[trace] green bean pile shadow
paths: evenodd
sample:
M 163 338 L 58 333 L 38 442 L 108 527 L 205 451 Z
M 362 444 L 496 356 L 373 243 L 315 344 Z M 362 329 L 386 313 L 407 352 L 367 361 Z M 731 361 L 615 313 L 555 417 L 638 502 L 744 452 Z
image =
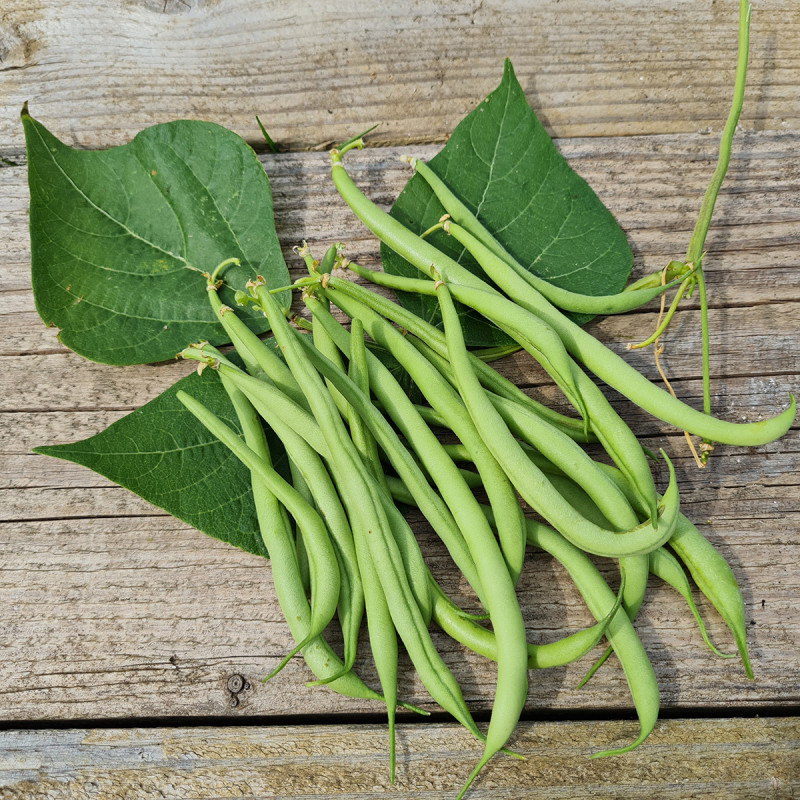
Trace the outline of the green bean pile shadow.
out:
M 633 624 L 652 573 L 684 598 L 710 651 L 725 658 L 707 636 L 684 568 L 728 625 L 749 678 L 742 597 L 729 564 L 683 514 L 673 465 L 661 450 L 670 479 L 662 495 L 656 491 L 648 453 L 588 374 L 593 373 L 650 414 L 704 440 L 699 463 L 704 464 L 714 443 L 757 446 L 782 436 L 794 420 L 795 402 L 773 419 L 737 424 L 711 417 L 703 247 L 741 105 L 748 45 L 749 7 L 741 3 L 736 93 L 714 173 L 684 260 L 625 286 L 633 259 L 623 233 L 589 187 L 568 168 L 533 115 L 507 61 L 501 86 L 459 125 L 445 148 L 430 163 L 408 158 L 416 173 L 389 214 L 364 197 L 345 169 L 344 155 L 364 145 L 359 136 L 330 152 L 333 184 L 353 212 L 381 241 L 384 272 L 349 262 L 336 244 L 317 262 L 305 245 L 299 250 L 309 274 L 291 285 L 273 228 L 252 223 L 273 217 L 269 184 L 251 150 L 232 133 L 206 123 L 173 123 L 142 132 L 131 144 L 97 154 L 70 150 L 23 111 L 30 165 L 33 287 L 42 319 L 61 328 L 61 341 L 88 358 L 111 364 L 149 363 L 177 350 L 199 369 L 138 411 L 83 442 L 35 449 L 91 467 L 208 534 L 270 559 L 275 593 L 296 644 L 264 679 L 272 678 L 299 652 L 315 678 L 309 685 L 384 704 L 388 713 L 390 775 L 395 776 L 395 709 L 428 713 L 398 698 L 398 653 L 401 642 L 430 697 L 483 743 L 483 754 L 461 787 L 460 798 L 487 762 L 506 747 L 527 700 L 528 670 L 571 664 L 605 639 L 609 647 L 586 674 L 587 681 L 613 651 L 622 666 L 639 720 L 639 735 L 628 745 L 595 753 L 594 758 L 624 753 L 644 742 L 658 718 L 660 689 Z M 653 384 L 580 326 L 593 316 L 627 312 L 674 290 L 674 301 L 655 333 L 642 344 L 656 344 L 680 299 L 696 286 L 701 298 L 705 408 L 699 412 Z M 516 590 L 529 545 L 546 551 L 565 568 L 597 623 L 548 644 L 529 644 Z M 487 732 L 476 726 L 458 683 L 437 649 L 430 622 L 462 645 L 498 664 L 494 700 Z M 398 504 L 419 508 L 473 592 L 481 610 L 468 612 L 452 601 L 434 577 Z M 487 362 L 516 350 L 524 350 L 547 372 L 577 415 L 568 416 L 543 405 L 503 377 Z M 354 671 L 363 617 L 380 688 L 369 687 Z M 619 589 L 615 593 L 589 556 L 618 563 Z M 287 319 L 290 290 L 299 290 L 307 313 L 293 324 Z M 326 628 L 336 619 L 342 632 L 341 656 L 326 641 Z M 399 304 L 367 288 L 364 280 L 397 291 Z M 599 443 L 612 464 L 593 459 L 583 445 Z M 335 305 L 351 322 L 345 327 L 331 311 Z M 518 497 L 537 515 L 527 518 Z M 519 196 L 532 198 L 520 212 Z M 342 277 L 347 269 L 363 282 Z

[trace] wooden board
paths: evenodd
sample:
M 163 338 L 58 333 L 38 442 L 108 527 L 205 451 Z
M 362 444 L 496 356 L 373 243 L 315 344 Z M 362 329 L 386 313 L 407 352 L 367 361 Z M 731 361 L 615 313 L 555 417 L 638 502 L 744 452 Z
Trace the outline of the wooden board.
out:
M 192 368 L 187 363 L 116 369 L 87 363 L 65 349 L 36 316 L 30 289 L 26 183 L 18 109 L 29 99 L 32 113 L 70 145 L 95 148 L 123 143 L 146 125 L 182 117 L 216 120 L 261 146 L 255 113 L 286 152 L 261 156 L 273 187 L 278 235 L 294 276 L 302 271 L 292 246 L 307 238 L 317 253 L 333 241 L 346 241 L 350 257 L 376 267 L 378 247 L 340 201 L 331 185 L 325 148 L 381 120 L 371 148 L 350 158 L 355 179 L 380 205 L 389 206 L 409 175 L 398 154 L 433 155 L 457 121 L 500 81 L 503 57 L 510 55 L 527 95 L 562 152 L 604 200 L 630 237 L 638 276 L 682 256 L 716 153 L 733 76 L 737 3 L 611 0 L 600 9 L 589 0 L 406 2 L 336 10 L 321 0 L 268 4 L 237 0 L 129 0 L 124 2 L 9 0 L 0 11 L 0 298 L 0 687 L 0 799 L 60 798 L 338 796 L 451 797 L 479 755 L 479 746 L 454 724 L 401 719 L 397 786 L 388 787 L 381 708 L 302 685 L 311 676 L 297 657 L 269 684 L 259 682 L 292 644 L 272 593 L 269 564 L 203 536 L 86 469 L 29 453 L 34 445 L 85 438 L 145 402 Z M 631 740 L 637 727 L 623 674 L 613 660 L 583 689 L 574 688 L 591 661 L 532 675 L 527 717 L 512 743 L 527 760 L 494 759 L 472 797 L 539 797 L 790 798 L 799 795 L 798 728 L 800 649 L 800 489 L 798 425 L 783 440 L 761 448 L 720 447 L 705 471 L 695 470 L 680 435 L 613 394 L 612 401 L 651 450 L 664 446 L 677 466 L 683 509 L 726 557 L 742 585 L 755 682 L 746 681 L 738 661 L 717 660 L 704 647 L 682 600 L 654 579 L 636 626 L 655 667 L 666 715 L 644 747 L 620 760 L 589 761 L 591 751 Z M 761 0 L 755 8 L 746 104 L 707 247 L 706 271 L 711 297 L 714 410 L 728 419 L 758 419 L 780 410 L 800 384 L 796 337 L 800 321 L 800 103 L 800 8 L 791 0 Z M 519 591 L 531 641 L 548 641 L 591 622 L 585 606 L 560 567 L 532 551 Z M 681 398 L 700 405 L 697 303 L 691 299 L 670 328 L 664 362 Z M 485 719 L 495 685 L 493 668 L 435 633 L 471 707 Z M 655 307 L 591 324 L 594 332 L 652 378 L 656 374 L 649 353 L 625 353 L 625 343 L 648 335 L 655 321 Z M 421 518 L 411 518 L 432 569 L 455 599 L 468 606 L 473 600 Z M 536 397 L 567 410 L 545 374 L 517 354 L 497 366 Z M 433 710 L 406 657 L 399 666 L 402 697 Z M 712 608 L 696 595 L 714 642 L 730 650 L 730 637 Z M 356 669 L 377 686 L 364 638 Z M 598 562 L 611 581 L 614 568 Z
M 192 368 L 186 363 L 121 369 L 88 363 L 63 348 L 35 314 L 29 287 L 23 169 L 0 169 L 6 188 L 2 219 L 11 247 L 10 279 L 0 381 L 1 440 L 5 463 L 3 530 L 7 563 L 0 592 L 7 631 L 0 718 L 26 720 L 193 716 L 242 717 L 279 714 L 375 712 L 374 706 L 302 687 L 308 675 L 299 658 L 266 686 L 258 681 L 292 644 L 271 591 L 269 569 L 263 561 L 205 538 L 86 469 L 29 453 L 35 444 L 83 439 L 145 402 Z M 735 663 L 715 660 L 703 647 L 682 602 L 656 582 L 638 627 L 657 668 L 666 707 L 796 705 L 796 686 L 785 678 L 800 669 L 800 614 L 793 599 L 800 597 L 797 572 L 785 567 L 800 560 L 796 432 L 764 448 L 720 448 L 707 471 L 696 471 L 680 434 L 615 396 L 612 400 L 653 450 L 665 446 L 677 465 L 684 509 L 729 557 L 744 588 L 757 681 L 749 684 Z M 720 206 L 725 222 L 709 238 L 708 270 L 712 287 L 712 346 L 716 412 L 731 419 L 756 419 L 780 410 L 799 383 L 793 338 L 800 322 L 795 263 L 800 252 L 792 190 L 797 184 L 796 137 L 753 134 L 744 137 Z M 599 192 L 631 234 L 640 273 L 678 254 L 689 233 L 694 206 L 713 163 L 713 142 L 705 136 L 560 141 L 563 151 Z M 289 246 L 313 231 L 313 247 L 344 239 L 357 259 L 375 266 L 378 247 L 341 204 L 330 185 L 325 156 L 311 153 L 264 157 L 275 192 L 279 234 L 295 272 L 299 265 Z M 521 592 L 532 640 L 545 641 L 590 622 L 581 600 L 561 571 L 544 558 L 533 558 Z M 602 709 L 631 707 L 623 675 L 611 665 L 582 691 L 573 690 L 588 663 L 536 675 L 528 708 Z M 691 304 L 678 317 L 666 342 L 665 364 L 682 398 L 699 404 L 698 315 Z M 397 158 L 401 148 L 376 148 L 352 156 L 353 173 L 369 194 L 386 205 L 408 177 Z M 493 691 L 493 669 L 439 639 L 474 708 L 487 708 Z M 591 328 L 618 351 L 653 329 L 655 314 L 645 311 L 595 322 Z M 523 354 L 502 361 L 498 369 L 537 396 L 567 411 L 547 376 Z M 403 666 L 402 689 L 413 702 L 429 704 L 407 661 Z M 244 674 L 252 686 L 231 709 L 227 681 L 232 674 Z M 421 527 L 428 556 L 438 574 L 447 575 L 443 551 Z M 730 646 L 722 624 L 705 602 L 702 607 L 717 642 Z M 628 353 L 626 359 L 656 378 L 649 353 Z M 365 642 L 359 667 L 374 681 Z M 462 587 L 445 577 L 447 587 L 468 602 Z
M 93 729 L 0 732 L 0 797 L 4 800 L 38 800 L 46 797 L 114 800 L 165 797 L 193 800 L 336 797 L 375 800 L 383 797 L 410 796 L 430 800 L 453 797 L 479 756 L 481 747 L 465 733 L 441 724 L 399 725 L 396 784 L 389 785 L 385 728 L 379 725 L 283 726 L 236 728 Z M 623 742 L 634 733 L 630 722 L 524 722 L 511 743 L 525 760 L 497 756 L 479 776 L 469 796 L 477 800 L 501 797 L 505 800 L 522 800 L 534 796 L 543 800 L 643 798 L 725 800 L 791 800 L 800 794 L 800 725 L 794 717 L 750 720 L 746 737 L 742 736 L 741 719 L 677 719 L 658 723 L 647 747 L 621 758 L 590 760 L 589 755 L 610 742 Z
M 408 0 L 391 4 L 367 3 L 345 8 L 324 2 L 262 3 L 208 0 L 71 0 L 66 6 L 37 0 L 9 0 L 0 16 L 0 97 L 7 110 L 0 120 L 0 154 L 22 149 L 22 133 L 15 114 L 27 100 L 34 115 L 53 126 L 59 120 L 70 144 L 95 148 L 123 142 L 148 125 L 177 118 L 198 118 L 224 123 L 252 141 L 262 142 L 254 117 L 258 113 L 275 141 L 291 149 L 323 148 L 381 122 L 378 138 L 385 143 L 442 141 L 461 117 L 499 83 L 504 57 L 509 56 L 540 117 L 554 135 L 566 137 L 720 130 L 728 109 L 736 52 L 737 3 L 611 0 L 600 7 L 591 0 L 548 0 L 534 4 L 502 0 L 480 2 Z M 754 11 L 748 98 L 741 123 L 746 129 L 790 131 L 800 128 L 797 88 L 800 83 L 800 8 L 791 0 L 764 0 Z

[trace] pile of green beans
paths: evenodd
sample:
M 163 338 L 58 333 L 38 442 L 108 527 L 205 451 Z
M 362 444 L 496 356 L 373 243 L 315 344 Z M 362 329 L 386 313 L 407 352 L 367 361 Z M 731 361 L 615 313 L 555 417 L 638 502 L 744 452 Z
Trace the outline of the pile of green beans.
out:
M 318 263 L 302 248 L 309 275 L 296 282 L 310 319 L 310 334 L 290 324 L 281 310 L 263 279 L 235 289 L 240 302 L 256 304 L 268 318 L 275 340 L 261 340 L 217 295 L 226 261 L 208 278 L 208 299 L 244 367 L 205 342 L 189 346 L 181 355 L 216 369 L 238 419 L 241 435 L 184 392 L 177 397 L 250 471 L 258 523 L 271 560 L 275 592 L 295 643 L 268 678 L 299 653 L 315 677 L 310 685 L 385 704 L 388 715 L 390 776 L 395 774 L 395 708 L 427 713 L 399 699 L 398 654 L 401 643 L 430 697 L 483 743 L 484 752 L 457 796 L 461 798 L 485 764 L 506 747 L 527 701 L 528 670 L 563 665 L 585 656 L 605 637 L 609 648 L 587 673 L 586 681 L 612 651 L 622 667 L 639 720 L 639 734 L 629 745 L 593 754 L 614 755 L 637 747 L 653 730 L 659 711 L 659 691 L 655 675 L 633 625 L 651 573 L 666 582 L 685 600 L 711 652 L 726 658 L 710 640 L 693 600 L 684 566 L 729 627 L 749 677 L 742 597 L 728 563 L 682 514 L 673 466 L 661 451 L 670 478 L 663 494 L 656 491 L 648 454 L 585 371 L 585 367 L 661 418 L 721 442 L 757 445 L 782 435 L 794 418 L 794 404 L 775 419 L 740 425 L 715 420 L 664 394 L 568 319 L 562 312 L 619 313 L 651 299 L 666 287 L 643 288 L 597 299 L 555 289 L 527 275 L 425 164 L 414 162 L 450 215 L 440 225 L 473 255 L 494 284 L 475 276 L 371 203 L 357 188 L 344 169 L 341 155 L 362 143 L 356 140 L 331 154 L 334 184 L 353 211 L 380 239 L 420 269 L 425 277 L 414 280 L 375 273 L 345 261 L 334 245 Z M 572 579 L 597 623 L 548 644 L 529 644 L 516 590 L 529 545 L 551 553 Z M 506 332 L 548 372 L 579 416 L 566 416 L 541 404 L 510 383 L 465 344 L 457 303 L 467 305 Z M 431 622 L 459 643 L 496 663 L 496 687 L 487 733 L 476 726 L 457 681 L 439 653 Z M 474 594 L 475 609 L 462 610 L 434 580 L 401 507 L 419 508 Z M 442 314 L 443 331 L 362 285 L 331 274 L 340 265 L 377 284 L 437 297 Z M 379 687 L 369 688 L 353 670 L 364 616 Z M 264 432 L 267 425 L 283 444 L 291 467 L 289 482 L 275 472 Z M 415 403 L 374 348 L 386 351 L 414 383 L 425 403 Z M 594 564 L 598 557 L 619 565 L 618 593 L 613 591 Z M 341 629 L 342 656 L 336 654 L 325 637 L 334 618 Z M 593 459 L 583 444 L 601 445 L 614 465 Z M 351 321 L 347 327 L 331 312 L 333 305 Z

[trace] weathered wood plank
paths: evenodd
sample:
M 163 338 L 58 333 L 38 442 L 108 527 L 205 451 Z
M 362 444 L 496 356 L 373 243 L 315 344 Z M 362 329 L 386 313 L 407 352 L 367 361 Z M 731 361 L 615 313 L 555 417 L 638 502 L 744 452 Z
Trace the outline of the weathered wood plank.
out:
M 267 562 L 216 542 L 165 516 L 115 516 L 126 509 L 108 503 L 111 518 L 99 519 L 98 496 L 123 490 L 90 488 L 83 496 L 84 503 L 54 520 L 6 522 L 0 526 L 5 565 L 0 575 L 0 606 L 3 618 L 0 718 L 8 720 L 300 714 L 375 712 L 374 704 L 340 698 L 328 690 L 309 690 L 302 685 L 309 675 L 300 658 L 293 659 L 281 675 L 265 685 L 258 682 L 292 644 L 275 601 Z M 683 603 L 654 581 L 637 627 L 659 677 L 666 707 L 796 705 L 800 700 L 796 683 L 786 679 L 800 668 L 800 619 L 796 532 L 800 519 L 796 488 L 766 483 L 722 488 L 703 500 L 686 506 L 704 531 L 730 561 L 744 590 L 756 682 L 746 681 L 737 662 L 718 660 L 705 650 Z M 519 592 L 532 641 L 547 641 L 590 622 L 583 603 L 560 568 L 545 557 L 531 553 Z M 574 690 L 589 661 L 533 675 L 528 709 L 630 708 L 625 681 L 616 663 L 605 668 L 583 690 Z M 493 669 L 440 635 L 436 637 L 446 662 L 456 671 L 468 702 L 476 709 L 488 708 L 493 690 Z M 432 571 L 456 600 L 471 608 L 474 599 L 449 567 L 445 552 L 419 518 L 414 523 Z M 402 660 L 400 684 L 405 699 L 431 707 L 406 658 Z M 252 684 L 233 711 L 225 684 L 232 674 L 244 674 Z M 725 649 L 731 648 L 728 634 L 706 602 L 700 602 L 712 636 Z M 357 667 L 369 683 L 375 679 L 364 641 Z M 44 502 L 54 494 L 40 489 Z M 613 582 L 612 566 L 602 566 Z
M 328 797 L 371 799 L 388 796 L 441 798 L 453 796 L 479 756 L 479 745 L 452 725 L 434 724 L 398 725 L 397 781 L 392 787 L 388 779 L 385 729 L 380 725 L 292 726 L 230 728 L 90 729 L 59 731 L 7 731 L 0 734 L 0 799 L 15 800 L 74 798 L 117 800 L 168 796 L 188 800 L 219 800 L 223 798 Z M 469 795 L 473 799 L 485 798 L 565 800 L 576 798 L 645 798 L 725 800 L 791 800 L 800 792 L 798 761 L 800 726 L 794 717 L 767 719 L 677 719 L 660 722 L 645 746 L 620 758 L 589 760 L 590 752 L 633 735 L 631 722 L 525 722 L 511 741 L 524 760 L 496 757 L 480 775 Z
M 392 142 L 442 141 L 461 117 L 500 81 L 503 57 L 511 56 L 521 81 L 544 123 L 560 137 L 720 130 L 728 110 L 736 51 L 736 5 L 732 3 L 613 0 L 600 9 L 590 0 L 549 0 L 532 5 L 511 0 L 479 2 L 408 0 L 387 6 L 332 7 L 323 1 L 268 4 L 239 0 L 222 4 L 205 0 L 137 0 L 123 4 L 77 0 L 55 5 L 37 0 L 10 0 L 0 20 L 0 96 L 6 109 L 17 110 L 27 99 L 35 116 L 52 125 L 58 119 L 70 142 L 89 148 L 124 142 L 144 126 L 177 118 L 202 118 L 224 123 L 253 141 L 262 141 L 253 116 L 260 113 L 275 141 L 298 150 L 345 139 L 379 121 L 381 140 Z M 796 88 L 800 81 L 800 10 L 789 0 L 770 0 L 755 7 L 747 101 L 742 120 L 744 128 L 791 130 L 800 127 Z M 0 119 L 0 150 L 8 152 L 22 148 L 22 132 L 13 112 Z
M 757 529 L 761 525 L 765 530 L 799 508 L 791 495 L 798 490 L 798 437 L 792 432 L 784 441 L 753 449 L 719 446 L 706 469 L 699 473 L 681 435 L 676 433 L 669 437 L 641 437 L 641 443 L 654 451 L 663 447 L 672 459 L 681 491 L 681 502 L 686 514 L 695 521 L 718 520 L 721 511 L 723 517 Z M 153 515 L 161 513 L 90 470 L 72 463 L 29 453 L 7 453 L 3 447 L 2 458 L 8 469 L 0 484 L 4 522 L 96 517 Z M 81 438 L 80 429 L 72 430 L 45 441 L 52 442 Z M 656 470 L 660 483 L 664 483 L 666 470 L 661 464 Z M 774 513 L 766 516 L 768 503 L 774 503 Z M 592 454 L 600 459 L 602 452 L 595 447 Z M 45 440 L 45 434 L 36 434 L 36 440 Z M 13 416 L 7 427 L 14 431 Z M 104 429 L 92 427 L 88 434 Z M 80 424 L 80 416 L 69 416 Z
M 719 306 L 735 306 L 796 299 L 800 291 L 797 264 L 800 259 L 800 227 L 796 199 L 800 190 L 800 135 L 755 133 L 737 136 L 730 169 L 718 202 L 715 218 L 707 242 L 707 271 L 711 304 Z M 573 168 L 584 177 L 612 211 L 629 238 L 635 255 L 635 275 L 656 270 L 673 258 L 683 257 L 702 196 L 716 161 L 717 137 L 694 135 L 561 140 L 556 143 Z M 374 267 L 378 255 L 375 240 L 351 214 L 330 183 L 328 157 L 320 153 L 262 155 L 273 189 L 277 230 L 290 268 L 300 272 L 303 264 L 290 248 L 306 238 L 317 252 L 335 240 L 347 243 L 349 257 Z M 32 311 L 29 271 L 30 255 L 27 222 L 28 192 L 24 167 L 0 167 L 0 224 L 4 231 L 3 314 L 21 314 L 13 330 L 7 330 L 5 347 L 28 351 L 57 345 L 53 333 L 44 331 Z M 430 159 L 439 149 L 435 146 L 407 148 L 370 148 L 353 156 L 349 165 L 361 188 L 378 203 L 389 206 L 409 178 L 409 169 L 398 162 L 398 156 L 411 152 Z
M 1 168 L 0 219 L 10 238 L 0 383 L 4 553 L 9 554 L 0 592 L 4 611 L 3 719 L 88 719 L 97 717 L 271 715 L 286 713 L 367 713 L 375 707 L 302 687 L 309 674 L 295 658 L 280 678 L 264 686 L 257 681 L 291 645 L 270 589 L 265 563 L 201 536 L 94 474 L 70 464 L 28 454 L 32 445 L 87 437 L 144 402 L 192 368 L 187 363 L 124 369 L 93 365 L 66 351 L 36 317 L 29 290 L 24 176 L 21 168 Z M 680 437 L 616 397 L 612 400 L 652 449 L 665 445 L 678 466 L 684 509 L 724 549 L 744 587 L 758 683 L 744 682 L 736 665 L 707 656 L 681 603 L 662 587 L 655 587 L 639 626 L 661 680 L 665 704 L 672 707 L 792 705 L 798 698 L 786 676 L 797 672 L 798 586 L 792 566 L 800 555 L 792 533 L 798 529 L 796 435 L 762 449 L 724 448 L 704 473 L 693 469 Z M 795 137 L 754 134 L 733 166 L 729 190 L 721 199 L 721 212 L 730 227 L 720 226 L 709 239 L 709 274 L 715 303 L 712 327 L 717 414 L 754 419 L 782 408 L 798 377 L 793 339 L 800 318 L 796 265 L 800 247 L 792 193 L 798 184 Z M 700 137 L 641 137 L 624 139 L 561 141 L 562 149 L 613 208 L 632 237 L 640 272 L 681 253 L 715 154 L 712 140 Z M 312 230 L 316 247 L 355 233 L 350 252 L 368 264 L 375 264 L 376 248 L 332 192 L 324 156 L 287 154 L 266 159 L 275 193 L 279 235 L 287 248 Z M 532 639 L 545 640 L 589 622 L 582 603 L 565 578 L 543 559 L 533 559 L 523 590 Z M 630 708 L 620 670 L 609 666 L 582 692 L 567 691 L 579 681 L 585 664 L 535 676 L 529 709 Z M 671 330 L 665 360 L 680 396 L 698 405 L 697 314 L 690 305 Z M 377 201 L 387 205 L 408 176 L 396 160 L 399 149 L 371 150 L 352 160 L 357 179 Z M 475 708 L 487 708 L 492 694 L 492 670 L 449 644 L 443 646 Z M 513 356 L 498 366 L 514 381 L 564 410 L 555 390 L 527 357 Z M 653 327 L 651 312 L 597 322 L 594 328 L 618 350 Z M 442 551 L 420 524 L 427 556 L 457 600 L 470 601 L 446 573 Z M 232 710 L 225 682 L 234 674 L 245 674 L 252 684 Z M 423 691 L 406 661 L 401 675 L 408 698 L 426 704 Z M 728 642 L 723 626 L 705 603 L 700 603 L 717 641 Z M 654 376 L 648 353 L 625 356 Z M 375 678 L 365 657 L 358 664 L 369 681 Z M 746 250 L 736 231 L 747 231 Z
M 74 408 L 77 402 L 84 408 L 132 406 L 139 405 L 190 372 L 191 365 L 179 362 L 159 365 L 116 368 L 90 363 L 67 350 L 40 355 L 10 355 L 2 358 L 6 368 L 0 375 L 0 411 Z M 715 310 L 710 313 L 711 341 L 711 370 L 718 384 L 728 377 L 747 378 L 764 388 L 764 402 L 785 408 L 798 366 L 792 360 L 796 351 L 792 336 L 800 327 L 800 302 L 748 308 Z M 659 380 L 651 350 L 625 351 L 625 343 L 647 336 L 655 327 L 657 315 L 653 313 L 632 313 L 623 316 L 609 317 L 590 325 L 592 333 L 653 380 Z M 686 311 L 675 318 L 663 341 L 667 348 L 661 362 L 671 379 L 688 380 L 699 376 L 699 312 Z M 517 384 L 537 386 L 551 382 L 526 352 L 519 352 L 496 366 Z M 20 370 L 32 373 L 23 386 L 19 382 Z

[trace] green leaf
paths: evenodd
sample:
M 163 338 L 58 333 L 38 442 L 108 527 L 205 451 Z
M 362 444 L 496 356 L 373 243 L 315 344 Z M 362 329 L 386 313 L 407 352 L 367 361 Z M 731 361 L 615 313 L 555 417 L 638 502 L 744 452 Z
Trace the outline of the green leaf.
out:
M 251 489 L 250 472 L 194 418 L 176 398 L 177 391 L 182 390 L 196 398 L 237 431 L 241 432 L 235 412 L 215 371 L 207 368 L 201 376 L 194 373 L 182 379 L 149 403 L 114 423 L 105 430 L 89 438 L 75 443 L 36 447 L 34 452 L 59 458 L 85 466 L 117 483 L 204 533 L 260 556 L 268 556 L 260 536 Z M 275 468 L 287 475 L 286 452 L 271 432 L 266 431 Z
M 88 359 L 116 365 L 154 362 L 170 358 L 190 342 L 202 339 L 219 345 L 228 342 L 221 326 L 216 322 L 207 299 L 204 272 L 210 272 L 224 259 L 238 257 L 242 266 L 230 266 L 225 273 L 226 283 L 237 289 L 260 273 L 271 286 L 287 286 L 289 278 L 274 228 L 269 182 L 252 149 L 237 135 L 215 124 L 185 120 L 154 126 L 139 133 L 129 144 L 102 151 L 79 151 L 66 146 L 23 110 L 29 169 L 33 293 L 37 309 L 44 322 L 61 328 L 59 338 L 66 346 Z M 269 329 L 263 315 L 248 312 L 248 324 L 259 333 Z M 233 305 L 233 292 L 223 291 L 223 302 Z M 280 298 L 288 309 L 288 292 Z
M 431 167 L 513 256 L 527 269 L 563 288 L 586 294 L 614 294 L 622 289 L 632 268 L 632 254 L 623 231 L 586 182 L 571 169 L 561 156 L 527 102 L 508 59 L 500 86 L 458 124 L 442 151 L 429 162 Z M 445 211 L 421 177 L 412 176 L 395 203 L 390 214 L 418 233 L 434 225 Z M 464 309 L 461 313 L 469 346 L 495 345 L 509 341 L 500 331 Z M 440 231 L 431 235 L 431 242 L 477 274 L 482 274 L 478 266 L 454 240 Z M 440 318 L 435 300 L 403 294 L 399 302 L 421 316 L 438 324 Z M 385 271 L 419 278 L 420 272 L 384 245 L 380 248 Z M 582 324 L 591 318 L 586 316 L 572 318 Z

